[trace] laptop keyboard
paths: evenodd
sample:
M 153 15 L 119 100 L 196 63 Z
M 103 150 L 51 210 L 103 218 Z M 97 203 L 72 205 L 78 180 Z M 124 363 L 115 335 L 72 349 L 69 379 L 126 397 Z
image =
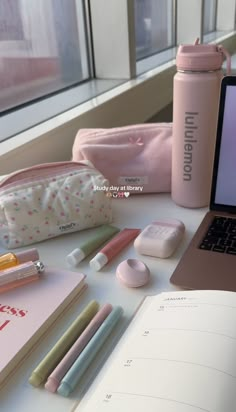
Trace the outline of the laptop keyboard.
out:
M 207 232 L 199 247 L 200 249 L 205 250 L 209 250 L 217 252 L 231 254 L 236 255 L 236 219 L 232 218 L 225 217 L 219 216 L 215 216 L 209 227 Z

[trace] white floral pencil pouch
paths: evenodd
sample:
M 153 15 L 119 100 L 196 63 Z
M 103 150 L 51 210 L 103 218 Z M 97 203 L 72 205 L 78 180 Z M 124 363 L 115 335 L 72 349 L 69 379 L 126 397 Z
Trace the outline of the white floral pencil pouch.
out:
M 88 162 L 78 162 L 68 161 L 64 162 L 48 163 L 38 165 L 12 173 L 0 182 L 0 241 L 6 248 L 16 248 L 34 243 L 66 233 L 73 232 L 111 222 L 112 218 L 111 199 L 107 197 L 104 191 L 95 189 L 109 185 L 107 179 Z

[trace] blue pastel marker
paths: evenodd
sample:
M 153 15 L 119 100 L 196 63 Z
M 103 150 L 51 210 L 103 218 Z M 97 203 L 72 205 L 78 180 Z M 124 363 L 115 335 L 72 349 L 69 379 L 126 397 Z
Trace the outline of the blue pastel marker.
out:
M 116 325 L 123 314 L 123 310 L 120 306 L 116 306 L 108 316 L 90 341 L 66 374 L 62 380 L 60 385 L 57 390 L 58 393 L 63 396 L 66 397 L 74 390 L 81 377 L 88 367 Z

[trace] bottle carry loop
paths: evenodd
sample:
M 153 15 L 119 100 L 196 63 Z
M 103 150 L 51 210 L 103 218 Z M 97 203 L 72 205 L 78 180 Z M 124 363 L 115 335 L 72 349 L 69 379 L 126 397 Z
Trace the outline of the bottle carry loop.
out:
M 221 52 L 224 56 L 226 59 L 226 73 L 227 75 L 231 75 L 231 56 L 229 52 L 221 45 L 219 45 L 218 48 L 219 52 Z
M 220 44 L 217 48 L 218 51 L 223 54 L 223 55 L 226 59 L 226 73 L 227 75 L 231 75 L 231 56 L 227 49 L 226 49 L 221 45 Z M 199 45 L 200 43 L 200 39 L 198 38 L 197 37 L 193 45 Z

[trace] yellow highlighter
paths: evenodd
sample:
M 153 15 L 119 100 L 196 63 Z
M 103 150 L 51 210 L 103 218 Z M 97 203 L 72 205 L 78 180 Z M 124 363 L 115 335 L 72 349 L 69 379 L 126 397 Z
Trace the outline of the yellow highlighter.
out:
M 29 379 L 29 383 L 34 386 L 37 387 L 45 381 L 53 370 L 68 351 L 73 344 L 83 331 L 97 312 L 99 308 L 99 305 L 97 301 L 94 300 L 89 303 L 81 313 L 73 322 L 63 335 L 59 339 L 53 347 L 42 360 L 34 370 L 31 375 Z

